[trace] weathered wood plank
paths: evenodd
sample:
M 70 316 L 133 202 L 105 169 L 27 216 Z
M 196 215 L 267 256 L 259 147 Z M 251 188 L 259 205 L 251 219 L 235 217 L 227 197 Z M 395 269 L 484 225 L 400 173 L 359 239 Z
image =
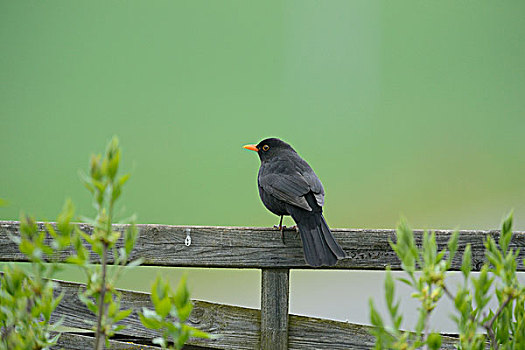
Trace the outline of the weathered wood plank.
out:
M 190 324 L 202 330 L 219 337 L 212 340 L 190 339 L 189 346 L 217 349 L 260 349 L 261 319 L 261 314 L 259 310 L 193 300 L 194 308 L 190 317 Z M 288 342 L 288 349 L 292 350 L 313 349 L 323 350 L 370 349 L 373 345 L 373 338 L 369 332 L 371 327 L 343 322 L 293 315 L 289 315 Z M 56 320 L 64 316 L 64 326 L 85 329 L 90 328 L 86 321 L 93 321 L 94 317 L 80 301 L 76 295 L 81 285 L 76 283 L 57 281 L 60 287 L 65 293 L 64 297 L 51 320 Z M 122 307 L 134 309 L 130 317 L 121 323 L 131 327 L 118 332 L 118 336 L 129 336 L 135 339 L 143 337 L 145 345 L 151 339 L 158 336 L 157 332 L 144 328 L 138 319 L 137 312 L 143 307 L 152 308 L 148 293 L 137 292 L 122 290 Z M 444 337 L 442 349 L 453 349 L 454 338 Z
M 259 337 L 260 331 L 260 311 L 251 309 L 246 309 L 194 300 L 194 308 L 189 319 L 189 324 L 209 333 L 220 336 L 218 339 L 209 340 L 197 339 L 191 339 L 187 344 L 217 349 L 254 349 L 259 347 L 260 341 Z M 64 318 L 63 326 L 84 329 L 90 329 L 90 322 L 95 322 L 95 317 L 78 298 L 79 289 L 84 288 L 83 284 L 61 281 L 57 281 L 58 287 L 56 293 L 64 292 L 64 297 L 52 316 L 52 322 Z M 141 324 L 138 313 L 144 307 L 153 308 L 150 298 L 150 294 L 125 290 L 121 290 L 122 296 L 121 305 L 122 309 L 133 309 L 132 315 L 120 323 L 128 326 L 128 328 L 118 332 L 117 335 L 147 339 L 146 343 L 155 337 L 160 335 L 157 331 L 149 330 Z
M 288 349 L 288 322 L 289 300 L 289 269 L 262 269 L 261 298 L 261 350 L 284 350 Z
M 80 350 L 92 349 L 94 344 L 94 338 L 89 336 L 67 333 L 62 333 L 56 345 L 52 349 Z M 110 348 L 116 350 L 158 350 L 161 348 L 152 346 L 147 346 L 140 344 L 136 344 L 131 342 L 127 342 L 114 340 L 110 340 Z
M 297 331 L 292 335 L 288 349 L 320 350 L 325 349 L 341 350 L 356 349 L 368 350 L 374 346 L 374 339 L 369 333 L 368 328 L 360 325 L 348 324 L 342 327 L 339 322 L 295 316 L 291 316 L 292 328 Z M 67 333 L 63 333 L 57 344 L 53 349 L 80 350 L 91 349 L 94 341 L 94 337 Z M 158 347 L 139 344 L 124 341 L 110 340 L 111 349 L 132 350 L 154 350 L 161 349 Z M 441 349 L 455 349 L 454 344 L 456 339 L 451 337 L 443 337 L 443 343 Z M 183 350 L 199 350 L 214 349 L 207 347 L 195 346 L 187 344 Z M 301 329 L 306 321 L 311 327 L 306 330 Z M 335 332 L 331 332 L 329 327 L 341 328 Z
M 150 225 L 138 225 L 140 236 L 132 254 L 133 258 L 143 257 L 146 265 L 192 267 L 257 268 L 297 268 L 306 269 L 311 268 L 304 262 L 300 236 L 294 232 L 286 231 L 286 244 L 282 243 L 279 231 L 269 228 L 227 227 Z M 400 269 L 400 263 L 388 244 L 389 240 L 395 240 L 395 230 L 355 229 L 334 229 L 333 234 L 349 256 L 333 267 L 321 267 L 325 269 L 384 269 L 388 264 L 395 270 Z M 461 256 L 465 246 L 470 243 L 472 247 L 473 269 L 479 270 L 484 261 L 484 252 L 483 239 L 489 234 L 498 239 L 499 231 L 460 231 L 459 250 L 453 261 L 452 270 L 459 270 L 461 263 Z M 9 234 L 18 235 L 18 221 L 0 221 L 0 261 L 24 261 L 28 260 L 18 250 L 15 244 L 8 238 Z M 525 232 L 516 232 L 509 246 L 522 248 L 519 255 L 518 271 L 525 271 L 522 261 L 525 257 Z M 452 231 L 438 230 L 436 239 L 439 249 L 445 248 Z M 184 241 L 189 232 L 193 241 L 190 246 L 185 246 Z M 421 244 L 422 232 L 416 231 L 416 241 Z M 80 224 L 81 228 L 87 232 L 92 232 L 88 225 Z M 114 229 L 123 230 L 125 226 L 116 224 Z
M 344 350 L 350 349 L 363 350 L 367 350 L 373 348 L 374 344 L 374 338 L 370 333 L 371 326 L 361 325 L 330 320 L 292 315 L 290 315 L 289 320 L 290 324 L 289 335 L 289 349 L 297 349 L 312 350 L 321 349 Z M 457 339 L 449 336 L 443 336 L 441 349 L 455 349 L 454 345 Z
M 92 334 L 88 335 L 71 333 L 62 333 L 56 345 L 50 349 L 80 350 L 93 349 L 93 345 L 95 340 Z M 128 339 L 122 339 L 118 340 L 112 339 L 109 340 L 110 346 L 108 349 L 115 350 L 159 350 L 161 347 L 150 345 L 145 345 L 135 342 L 138 340 L 142 341 L 145 339 L 133 338 Z M 183 346 L 183 350 L 213 350 L 212 348 L 197 346 L 187 344 Z

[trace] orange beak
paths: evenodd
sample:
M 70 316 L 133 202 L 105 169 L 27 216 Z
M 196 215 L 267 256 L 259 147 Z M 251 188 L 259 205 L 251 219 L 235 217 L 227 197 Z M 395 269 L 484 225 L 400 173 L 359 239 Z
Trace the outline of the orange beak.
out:
M 254 151 L 258 152 L 260 150 L 255 146 L 257 145 L 250 145 L 252 144 L 243 146 L 243 148 Z

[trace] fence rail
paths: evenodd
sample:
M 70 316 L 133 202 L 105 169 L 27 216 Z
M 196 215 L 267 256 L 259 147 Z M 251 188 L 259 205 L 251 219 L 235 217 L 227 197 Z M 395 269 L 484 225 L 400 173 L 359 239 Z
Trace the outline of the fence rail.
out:
M 189 319 L 193 326 L 221 337 L 211 340 L 190 339 L 187 349 L 369 349 L 374 343 L 367 326 L 288 314 L 289 304 L 289 269 L 311 269 L 304 261 L 299 234 L 290 231 L 286 232 L 286 244 L 282 243 L 279 231 L 269 228 L 146 225 L 138 225 L 139 235 L 132 258 L 145 258 L 144 265 L 157 266 L 229 268 L 257 268 L 262 270 L 261 291 L 261 310 L 252 309 L 194 300 L 194 309 Z M 321 267 L 325 269 L 384 269 L 388 264 L 394 269 L 400 269 L 400 263 L 389 245 L 389 240 L 395 240 L 395 230 L 334 229 L 333 234 L 349 256 L 333 267 Z M 62 337 L 59 345 L 68 349 L 81 349 L 94 343 L 85 320 L 93 320 L 93 316 L 80 301 L 77 296 L 81 284 L 57 281 L 60 289 L 66 293 L 53 317 L 65 316 L 64 325 L 75 329 Z M 148 293 L 123 291 L 122 307 L 134 309 L 133 315 L 122 322 L 131 328 L 120 331 L 112 346 L 117 349 L 154 349 L 150 340 L 158 335 L 154 331 L 144 328 L 138 318 L 137 312 L 144 306 L 152 308 Z M 487 235 L 499 237 L 499 231 L 460 231 L 458 255 L 454 258 L 452 269 L 459 270 L 462 252 L 467 243 L 472 244 L 473 270 L 479 270 L 484 261 L 484 250 L 483 241 Z M 0 261 L 23 262 L 27 259 L 9 237 L 19 235 L 19 221 L 0 221 Z M 435 231 L 439 250 L 445 248 L 452 231 Z M 525 247 L 525 232 L 516 232 L 510 244 L 513 247 Z M 445 337 L 442 348 L 451 349 L 454 339 Z M 91 227 L 85 224 L 78 224 L 82 230 L 91 233 Z M 416 242 L 421 243 L 422 232 L 416 230 Z M 525 249 L 521 249 L 519 260 L 525 259 Z M 187 236 L 191 236 L 191 244 L 187 247 L 185 240 Z M 123 230 L 125 225 L 115 225 L 114 230 Z M 63 252 L 59 258 L 65 258 L 70 252 Z M 97 263 L 97 255 L 92 255 L 92 261 Z M 524 267 L 521 263 L 518 270 L 523 271 Z M 39 223 L 40 230 L 45 228 Z
M 260 310 L 193 300 L 194 308 L 189 320 L 191 325 L 205 331 L 220 336 L 215 340 L 190 339 L 189 345 L 207 349 L 242 349 L 249 350 L 261 348 L 265 339 L 261 337 L 261 332 L 264 325 Z M 343 322 L 293 315 L 289 315 L 288 334 L 288 349 L 370 349 L 373 345 L 373 339 L 369 332 L 370 327 Z M 76 283 L 61 281 L 57 281 L 59 288 L 57 292 L 61 291 L 65 293 L 63 300 L 54 313 L 52 319 L 54 321 L 64 317 L 64 324 L 73 328 L 77 331 L 86 329 L 86 320 L 94 321 L 95 317 L 77 297 L 78 291 L 84 285 Z M 120 342 L 148 343 L 148 340 L 158 336 L 158 332 L 143 327 L 139 320 L 138 316 L 135 311 L 130 317 L 120 323 L 130 327 L 119 332 Z M 122 290 L 122 307 L 139 310 L 143 307 L 152 308 L 149 293 Z M 92 338 L 84 335 L 88 349 L 93 343 Z M 283 348 L 277 343 L 270 343 L 268 348 L 275 349 Z M 446 349 L 453 349 L 453 346 L 445 346 Z M 64 339 L 69 343 L 71 338 Z M 447 344 L 451 344 L 451 337 Z
M 190 226 L 178 226 L 146 224 L 138 225 L 139 237 L 131 258 L 144 257 L 144 265 L 155 266 L 228 268 L 247 268 L 262 269 L 266 268 L 305 269 L 312 268 L 305 263 L 299 234 L 294 231 L 285 231 L 285 245 L 281 240 L 280 232 L 271 228 L 238 227 Z M 395 270 L 400 270 L 400 262 L 389 245 L 389 240 L 395 241 L 395 230 L 351 229 L 332 229 L 333 234 L 349 257 L 341 261 L 335 266 L 315 269 L 355 269 L 382 270 L 389 265 Z M 459 237 L 458 252 L 452 263 L 452 270 L 459 270 L 461 265 L 461 255 L 466 244 L 470 243 L 472 250 L 472 262 L 474 270 L 479 270 L 484 262 L 484 250 L 483 241 L 488 234 L 498 239 L 500 231 L 462 230 Z M 16 244 L 9 239 L 9 235 L 19 235 L 19 221 L 0 221 L 0 261 L 27 261 L 27 257 L 20 253 Z M 444 249 L 452 231 L 446 230 L 435 230 L 438 249 Z M 525 232 L 515 232 L 510 247 L 525 247 Z M 416 243 L 420 244 L 422 240 L 422 231 L 414 230 Z M 85 232 L 89 233 L 93 230 L 88 224 L 78 224 Z M 185 246 L 185 239 L 190 234 L 192 245 Z M 115 230 L 123 231 L 126 225 L 114 225 Z M 525 249 L 521 249 L 519 259 L 525 258 Z M 92 261 L 96 262 L 98 257 L 93 253 Z M 39 228 L 44 229 L 43 224 L 39 222 Z M 524 271 L 523 266 L 519 266 L 520 271 Z M 112 261 L 111 252 L 108 258 Z M 64 252 L 64 257 L 70 253 Z

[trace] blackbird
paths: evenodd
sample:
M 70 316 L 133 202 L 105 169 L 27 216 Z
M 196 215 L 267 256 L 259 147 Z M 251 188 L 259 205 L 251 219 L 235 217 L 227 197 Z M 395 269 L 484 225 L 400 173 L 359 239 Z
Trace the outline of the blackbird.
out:
M 281 217 L 280 228 L 282 233 L 282 219 L 284 215 L 290 215 L 297 225 L 303 245 L 304 257 L 308 264 L 315 267 L 325 265 L 332 266 L 336 264 L 339 259 L 344 258 L 346 254 L 334 238 L 322 214 L 322 207 L 324 203 L 324 189 L 319 179 L 309 165 L 296 152 L 288 143 L 276 138 L 268 138 L 255 145 L 245 145 L 244 148 L 258 152 L 261 163 L 258 174 L 258 186 L 260 198 L 267 209 Z

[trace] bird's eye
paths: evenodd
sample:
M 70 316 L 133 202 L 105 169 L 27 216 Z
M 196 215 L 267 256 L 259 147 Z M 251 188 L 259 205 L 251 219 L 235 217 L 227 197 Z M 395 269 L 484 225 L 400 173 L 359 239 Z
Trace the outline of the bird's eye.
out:
M 268 151 L 270 147 L 267 145 L 265 145 L 262 147 L 263 151 Z

